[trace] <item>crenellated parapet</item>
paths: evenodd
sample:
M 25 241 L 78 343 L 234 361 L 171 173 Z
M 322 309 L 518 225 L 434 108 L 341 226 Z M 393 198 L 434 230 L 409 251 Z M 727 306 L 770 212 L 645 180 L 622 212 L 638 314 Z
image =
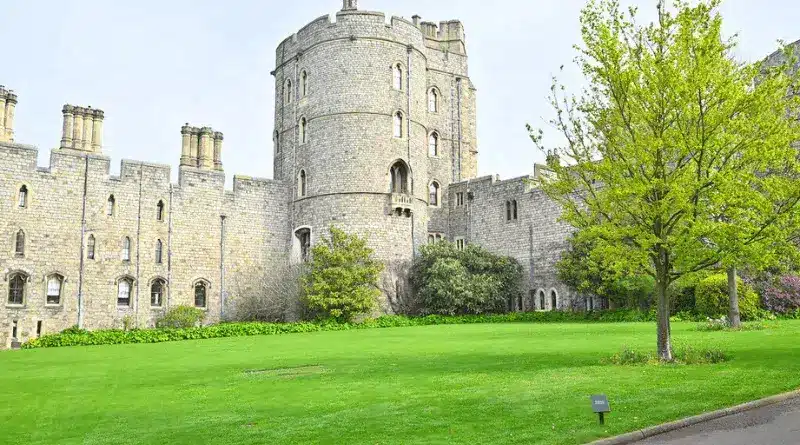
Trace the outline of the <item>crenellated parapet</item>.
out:
M 2 85 L 0 85 L 0 142 L 14 142 L 14 123 L 15 109 L 17 102 L 17 96 L 12 90 L 8 90 Z
M 210 127 L 193 127 L 187 123 L 181 128 L 182 144 L 180 166 L 193 167 L 203 169 L 221 171 L 223 170 L 223 165 L 221 160 L 222 146 L 224 136 L 222 132 L 215 131 Z
M 103 110 L 98 109 L 94 109 L 90 106 L 84 107 L 65 104 L 62 109 L 63 118 L 62 133 L 60 148 L 77 150 L 90 153 L 102 154 L 103 127 L 104 115 Z

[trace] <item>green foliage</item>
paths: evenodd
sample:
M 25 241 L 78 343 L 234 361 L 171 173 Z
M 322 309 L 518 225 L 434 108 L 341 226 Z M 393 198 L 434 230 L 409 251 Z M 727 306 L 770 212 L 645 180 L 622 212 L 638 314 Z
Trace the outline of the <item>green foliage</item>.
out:
M 171 329 L 191 328 L 200 325 L 205 317 L 205 311 L 197 308 L 181 305 L 170 309 L 156 321 L 156 327 L 166 329 L 173 328 Z
M 780 65 L 743 64 L 734 59 L 736 41 L 723 39 L 719 0 L 677 1 L 670 7 L 664 1 L 657 4 L 658 21 L 643 25 L 635 7 L 625 11 L 618 0 L 589 0 L 581 15 L 582 42 L 577 61 L 588 83 L 580 97 L 569 96 L 561 84 L 553 83 L 551 100 L 556 116 L 552 121 L 566 143 L 558 148 L 545 147 L 542 131 L 530 133 L 535 144 L 548 154 L 548 165 L 553 174 L 541 177 L 540 187 L 563 208 L 562 218 L 578 229 L 577 242 L 591 242 L 590 259 L 616 275 L 647 274 L 654 278 L 659 312 L 658 336 L 659 354 L 669 360 L 668 286 L 681 276 L 717 266 L 743 264 L 763 267 L 779 261 L 792 247 L 788 241 L 800 225 L 797 209 L 800 201 L 800 162 L 793 144 L 800 139 L 800 96 L 786 93 L 800 90 L 800 76 L 792 68 L 793 56 Z
M 495 255 L 476 245 L 469 245 L 461 251 L 452 243 L 445 241 L 424 246 L 412 266 L 411 283 L 417 296 L 419 309 L 422 314 L 462 315 L 467 314 L 503 313 L 508 310 L 508 302 L 522 295 L 522 284 L 523 268 L 514 258 Z
M 708 277 L 699 282 L 695 291 L 696 311 L 699 315 L 709 317 L 714 317 L 728 314 L 730 303 L 728 292 L 728 283 L 726 274 L 716 274 Z M 759 318 L 759 297 L 750 286 L 745 285 L 740 278 L 737 278 L 737 288 L 739 303 L 739 309 L 742 319 L 747 320 L 754 320 Z
M 676 347 L 674 353 L 674 360 L 667 364 L 673 364 L 686 365 L 715 364 L 725 362 L 730 359 L 729 355 L 722 350 L 716 347 L 699 347 L 688 345 Z M 605 363 L 622 366 L 631 365 L 659 365 L 666 363 L 659 359 L 658 355 L 651 352 L 644 352 L 625 346 L 621 351 L 613 355 L 604 361 Z
M 699 331 L 744 331 L 763 330 L 769 327 L 761 321 L 746 323 L 741 324 L 738 328 L 732 328 L 726 315 L 718 319 L 707 318 L 705 322 L 698 324 L 696 329 Z
M 342 322 L 350 321 L 356 316 L 371 312 L 376 306 L 380 291 L 377 287 L 377 281 L 384 264 L 372 258 L 373 250 L 367 246 L 366 239 L 353 234 L 349 234 L 335 227 L 330 227 L 330 238 L 323 238 L 312 250 L 312 258 L 303 277 L 304 291 L 304 301 L 309 310 L 316 313 L 319 318 L 336 320 Z
M 139 343 L 155 343 L 186 340 L 263 335 L 272 335 L 328 331 L 437 325 L 467 324 L 528 323 L 582 323 L 589 322 L 610 323 L 654 321 L 655 313 L 626 310 L 613 310 L 611 311 L 579 312 L 538 312 L 452 316 L 430 315 L 419 317 L 410 317 L 398 315 L 368 319 L 358 323 L 340 323 L 332 321 L 282 323 L 226 323 L 208 326 L 170 329 L 144 329 L 128 331 L 118 330 L 103 330 L 87 331 L 73 327 L 56 334 L 51 334 L 29 340 L 22 347 L 27 349 L 49 347 Z

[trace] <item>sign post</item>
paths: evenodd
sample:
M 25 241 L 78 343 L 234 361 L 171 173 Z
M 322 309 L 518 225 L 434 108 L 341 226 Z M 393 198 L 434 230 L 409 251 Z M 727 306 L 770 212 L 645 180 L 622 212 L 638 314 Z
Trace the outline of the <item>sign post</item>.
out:
M 609 403 L 606 395 L 601 394 L 599 395 L 594 395 L 590 396 L 593 411 L 599 415 L 599 421 L 600 425 L 604 425 L 604 414 L 611 412 Z

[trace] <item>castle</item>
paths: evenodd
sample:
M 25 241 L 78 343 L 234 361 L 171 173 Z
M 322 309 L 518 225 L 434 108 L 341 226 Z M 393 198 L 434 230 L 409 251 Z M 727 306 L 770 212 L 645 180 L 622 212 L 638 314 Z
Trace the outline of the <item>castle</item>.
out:
M 423 244 L 448 239 L 461 247 L 472 242 L 520 261 L 527 274 L 525 296 L 508 304 L 517 311 L 599 305 L 592 297 L 576 296 L 556 279 L 555 266 L 571 229 L 558 220 L 559 208 L 532 184 L 542 168 L 537 165 L 531 175 L 504 181 L 477 175 L 476 90 L 469 78 L 464 28 L 458 20 L 436 23 L 392 17 L 388 25 L 382 13 L 358 10 L 356 0 L 346 0 L 333 22 L 327 15 L 314 20 L 277 46 L 275 67 L 274 180 L 234 175 L 232 190 L 225 190 L 222 158 L 223 134 L 208 127 L 182 126 L 178 183 L 172 183 L 169 166 L 122 160 L 120 176 L 110 176 L 110 159 L 103 155 L 103 110 L 65 104 L 61 138 L 47 168 L 37 168 L 37 148 L 14 141 L 16 94 L 0 87 L 0 236 L 1 258 L 0 348 L 75 325 L 90 329 L 131 326 L 148 327 L 171 306 L 190 305 L 206 310 L 209 322 L 221 319 L 236 280 L 268 280 L 275 265 L 305 261 L 311 245 L 333 225 L 364 236 L 387 268 L 383 278 L 383 310 L 391 312 L 407 290 L 407 266 Z

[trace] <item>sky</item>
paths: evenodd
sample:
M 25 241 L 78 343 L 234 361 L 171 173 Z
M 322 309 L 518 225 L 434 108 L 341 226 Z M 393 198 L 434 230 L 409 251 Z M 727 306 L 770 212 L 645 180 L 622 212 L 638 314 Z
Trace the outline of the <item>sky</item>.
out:
M 273 128 L 275 47 L 314 18 L 340 10 L 342 0 L 304 0 L 291 2 L 274 0 L 145 0 L 130 1 L 86 0 L 0 0 L 0 83 L 19 95 L 15 124 L 17 142 L 39 146 L 39 166 L 48 166 L 50 149 L 58 147 L 61 134 L 61 106 L 66 103 L 105 110 L 103 154 L 112 157 L 111 170 L 116 175 L 122 158 L 172 165 L 175 182 L 181 146 L 180 127 L 186 122 L 196 126 L 210 126 L 225 134 L 223 161 L 229 185 L 233 174 L 272 178 L 272 132 Z M 409 18 L 416 14 L 429 21 L 462 20 L 466 32 L 470 78 L 477 89 L 479 174 L 510 178 L 530 173 L 534 162 L 542 162 L 544 157 L 531 143 L 524 124 L 543 128 L 553 113 L 547 99 L 552 76 L 558 73 L 569 88 L 576 89 L 583 83 L 572 63 L 580 36 L 578 18 L 584 0 L 359 0 L 359 8 Z M 739 34 L 737 56 L 744 61 L 759 60 L 775 50 L 779 39 L 790 42 L 800 39 L 800 3 L 796 0 L 726 0 L 721 8 L 726 35 Z M 639 6 L 644 18 L 653 16 L 656 0 L 622 0 L 626 4 Z

